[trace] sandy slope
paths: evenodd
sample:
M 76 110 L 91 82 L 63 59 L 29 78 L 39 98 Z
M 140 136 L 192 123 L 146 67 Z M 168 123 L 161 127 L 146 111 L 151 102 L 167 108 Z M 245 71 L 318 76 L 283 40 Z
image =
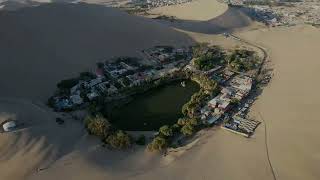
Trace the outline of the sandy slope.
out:
M 57 81 L 73 76 L 79 72 L 93 68 L 96 61 L 102 61 L 112 56 L 127 55 L 138 55 L 138 51 L 159 44 L 187 45 L 194 41 L 183 33 L 175 31 L 149 19 L 132 16 L 120 11 L 102 6 L 97 5 L 75 4 L 48 4 L 42 6 L 23 9 L 17 11 L 0 13 L 0 81 L 1 87 L 0 91 L 2 96 L 30 97 L 35 99 L 46 98 L 51 94 Z
M 1 179 L 24 179 L 28 176 L 36 172 L 38 168 L 46 168 L 58 158 L 68 153 L 73 150 L 73 147 L 84 134 L 83 126 L 79 123 L 67 123 L 63 126 L 58 126 L 54 121 L 55 116 L 51 112 L 41 108 L 27 101 L 17 100 L 9 100 L 0 98 L 0 120 L 7 114 L 15 116 L 18 122 L 24 124 L 22 129 L 13 133 L 8 133 L 0 134 L 0 167 Z
M 228 7 L 226 4 L 224 4 L 220 3 L 215 0 L 196 0 L 189 3 L 171 6 L 167 6 L 156 8 L 150 11 L 149 13 L 153 14 L 157 14 L 170 16 L 174 16 L 178 19 L 187 20 L 206 21 L 214 18 L 220 15 L 226 11 Z
M 318 110 L 320 107 L 320 94 L 319 96 L 320 86 L 318 81 L 320 65 L 318 55 L 320 43 L 320 30 L 310 26 L 302 26 L 293 28 L 283 28 L 269 32 L 264 32 L 260 31 L 244 33 L 243 36 L 249 39 L 259 42 L 269 49 L 274 67 L 275 76 L 270 86 L 266 89 L 257 105 L 257 109 L 265 120 L 268 126 L 269 148 L 271 160 L 278 178 L 294 180 L 302 179 L 315 180 L 320 178 L 320 174 L 318 168 L 320 165 L 320 144 L 318 139 L 320 135 L 318 128 L 320 124 Z
M 62 127 L 53 122 L 58 115 L 51 112 L 45 107 L 34 102 L 45 99 L 53 90 L 55 82 L 63 78 L 72 76 L 79 71 L 91 68 L 95 61 L 117 55 L 136 54 L 139 49 L 162 43 L 183 45 L 196 40 L 225 44 L 231 47 L 235 42 L 224 39 L 220 36 L 209 35 L 211 31 L 205 35 L 196 30 L 189 34 L 192 38 L 153 21 L 129 16 L 118 11 L 97 6 L 74 6 L 48 5 L 35 8 L 0 14 L 0 94 L 0 122 L 4 116 L 13 115 L 20 121 L 26 123 L 26 129 L 14 133 L 0 134 L 0 179 L 20 180 L 24 179 L 37 180 L 74 179 L 79 180 L 96 179 L 94 180 L 111 179 L 115 180 L 130 179 L 136 180 L 145 179 L 183 179 L 187 180 L 202 179 L 228 179 L 269 180 L 273 179 L 266 152 L 264 124 L 260 126 L 252 139 L 248 139 L 220 130 L 211 130 L 203 136 L 195 147 L 181 155 L 171 154 L 164 158 L 144 152 L 142 148 L 135 149 L 131 152 L 110 151 L 102 148 L 96 138 L 86 136 L 81 122 L 65 117 L 66 122 Z M 261 120 L 259 112 L 266 122 L 269 152 L 272 165 L 278 179 L 319 179 L 320 175 L 317 169 L 320 159 L 318 138 L 320 134 L 317 130 L 320 122 L 316 112 L 319 107 L 319 87 L 318 83 L 319 64 L 316 53 L 320 44 L 319 30 L 308 26 L 244 32 L 239 35 L 262 45 L 268 49 L 275 67 L 275 76 L 270 86 L 265 91 L 255 106 L 252 114 Z M 45 170 L 36 171 L 40 168 Z
M 70 172 L 72 176 L 83 169 L 95 169 L 97 165 L 99 172 L 104 168 L 107 163 L 110 167 L 110 173 L 116 166 L 116 162 L 124 160 L 125 154 L 107 154 L 111 151 L 100 150 L 101 154 L 97 154 L 96 150 L 99 140 L 95 138 L 87 138 L 82 123 L 66 117 L 66 124 L 60 127 L 55 123 L 55 119 L 58 115 L 52 112 L 42 105 L 34 105 L 45 101 L 54 91 L 56 83 L 62 79 L 74 76 L 82 71 L 92 70 L 96 61 L 102 61 L 109 57 L 123 55 L 139 55 L 138 51 L 156 45 L 185 45 L 193 43 L 192 39 L 183 33 L 176 31 L 151 20 L 141 17 L 130 16 L 117 10 L 98 5 L 74 4 L 49 4 L 10 12 L 0 11 L 0 122 L 8 115 L 16 116 L 18 121 L 25 123 L 24 129 L 14 133 L 0 134 L 0 179 L 22 180 L 37 172 L 38 168 L 52 168 L 54 164 L 68 165 L 74 161 L 83 162 L 83 167 Z M 134 159 L 148 159 L 140 157 L 145 153 L 142 149 L 132 154 L 126 153 Z M 144 161 L 139 168 L 144 168 L 143 164 L 150 161 Z M 107 162 L 100 163 L 100 157 Z M 136 156 L 137 152 L 142 155 Z
M 286 180 L 299 179 L 319 179 L 320 175 L 317 170 L 319 166 L 319 145 L 317 137 L 319 137 L 317 111 L 319 104 L 319 87 L 316 83 L 319 66 L 315 52 L 320 41 L 319 30 L 311 27 L 291 27 L 293 28 L 276 29 L 269 31 L 264 30 L 247 32 L 239 35 L 268 47 L 275 70 L 275 76 L 270 86 L 266 89 L 254 107 L 252 115 L 261 120 L 260 113 L 267 124 L 267 141 L 271 163 L 277 178 Z M 164 159 L 159 161 L 159 165 L 153 161 L 152 166 L 145 166 L 145 162 L 129 158 L 113 167 L 112 172 L 106 166 L 91 166 L 87 168 L 84 164 L 93 161 L 87 160 L 86 163 L 78 161 L 68 168 L 59 165 L 53 170 L 48 170 L 41 174 L 35 175 L 34 179 L 55 179 L 52 177 L 72 177 L 77 175 L 77 179 L 92 177 L 99 179 L 107 178 L 116 179 L 132 179 L 136 180 L 145 179 L 185 179 L 189 180 L 198 179 L 255 179 L 269 180 L 273 179 L 266 153 L 264 124 L 262 124 L 252 139 L 248 139 L 220 130 L 212 130 L 204 136 L 196 146 L 169 164 L 163 164 Z M 72 174 L 74 169 L 81 169 L 81 173 Z M 174 156 L 170 155 L 166 158 L 170 159 Z M 107 160 L 101 160 L 100 163 L 107 162 Z

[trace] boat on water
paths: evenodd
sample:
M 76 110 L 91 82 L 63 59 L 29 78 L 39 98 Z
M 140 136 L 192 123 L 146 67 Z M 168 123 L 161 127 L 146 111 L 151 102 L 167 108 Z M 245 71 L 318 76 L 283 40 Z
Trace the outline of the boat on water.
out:
M 185 81 L 182 81 L 181 84 L 182 87 L 186 87 L 186 85 Z

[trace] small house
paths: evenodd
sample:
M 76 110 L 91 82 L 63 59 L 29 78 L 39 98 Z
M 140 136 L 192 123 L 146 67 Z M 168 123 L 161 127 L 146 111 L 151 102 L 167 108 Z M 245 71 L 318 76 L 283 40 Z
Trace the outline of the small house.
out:
M 12 131 L 16 126 L 16 125 L 15 121 L 9 121 L 3 124 L 3 130 L 6 132 Z

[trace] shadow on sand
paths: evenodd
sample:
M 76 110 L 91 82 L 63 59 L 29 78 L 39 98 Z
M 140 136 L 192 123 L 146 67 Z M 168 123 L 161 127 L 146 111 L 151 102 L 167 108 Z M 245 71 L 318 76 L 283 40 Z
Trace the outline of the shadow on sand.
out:
M 129 15 L 116 9 L 106 7 L 101 5 L 97 5 L 81 3 L 77 4 L 57 3 L 49 3 L 38 6 L 20 9 L 16 11 L 0 11 L 0 82 L 1 86 L 0 93 L 4 96 L 13 96 L 39 98 L 48 97 L 52 92 L 57 82 L 62 79 L 72 77 L 82 71 L 86 71 L 93 67 L 96 62 L 105 60 L 114 56 L 138 56 L 140 50 L 156 45 L 165 45 L 170 44 L 180 46 L 188 45 L 194 42 L 189 36 L 150 19 Z M 9 79 L 5 76 L 11 74 Z
M 244 8 L 236 7 L 229 7 L 228 10 L 219 16 L 213 19 L 206 21 L 202 21 L 182 20 L 178 20 L 171 22 L 164 20 L 158 20 L 162 23 L 167 25 L 168 26 L 182 30 L 187 31 L 198 33 L 211 34 L 220 34 L 226 32 L 230 33 L 241 28 L 243 28 L 249 26 L 253 21 L 253 20 L 249 15 L 249 14 Z

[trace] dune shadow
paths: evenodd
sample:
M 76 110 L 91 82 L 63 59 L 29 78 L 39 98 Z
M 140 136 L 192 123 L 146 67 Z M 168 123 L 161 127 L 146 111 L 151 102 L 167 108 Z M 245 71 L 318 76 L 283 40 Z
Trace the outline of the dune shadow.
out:
M 102 5 L 79 3 L 47 3 L 39 6 L 24 8 L 14 11 L 0 11 L 0 79 L 1 87 L 0 91 L 3 96 L 13 96 L 37 98 L 46 98 L 53 92 L 56 83 L 60 80 L 72 77 L 83 71 L 91 70 L 96 62 L 105 60 L 114 56 L 139 56 L 139 51 L 146 48 L 156 45 L 173 45 L 182 46 L 191 44 L 195 41 L 184 33 L 175 30 L 153 20 L 142 17 L 132 16 L 117 9 L 106 7 Z M 11 74 L 9 79 L 5 76 Z
M 228 10 L 219 16 L 207 21 L 182 20 L 179 19 L 172 22 L 171 22 L 164 20 L 158 20 L 162 23 L 174 28 L 182 30 L 187 31 L 198 33 L 211 34 L 220 34 L 226 32 L 234 32 L 235 30 L 249 26 L 253 21 L 253 20 L 249 15 L 248 10 L 247 12 L 245 8 L 235 7 L 229 7 Z

